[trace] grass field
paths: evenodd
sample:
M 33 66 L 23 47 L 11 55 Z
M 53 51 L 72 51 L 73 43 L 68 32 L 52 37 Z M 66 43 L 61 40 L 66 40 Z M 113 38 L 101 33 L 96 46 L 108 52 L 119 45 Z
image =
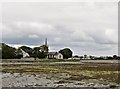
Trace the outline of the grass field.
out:
M 3 63 L 6 62 L 4 63 L 9 62 L 15 63 L 20 62 L 79 62 L 81 60 L 79 59 L 36 59 L 36 61 L 33 57 L 32 59 L 3 59 L 2 61 Z
M 32 61 L 34 62 L 79 62 L 81 60 L 79 59 L 38 59 L 36 60 Z

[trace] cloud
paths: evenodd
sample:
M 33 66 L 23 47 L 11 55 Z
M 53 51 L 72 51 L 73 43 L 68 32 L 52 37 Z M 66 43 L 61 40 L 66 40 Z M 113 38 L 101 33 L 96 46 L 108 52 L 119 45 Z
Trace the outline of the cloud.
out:
M 48 44 L 51 50 L 55 50 L 57 51 L 65 47 L 70 47 L 74 52 L 74 54 L 95 54 L 99 55 L 106 54 L 117 54 L 118 38 L 118 19 L 117 8 L 118 10 L 117 4 L 119 3 L 111 2 L 103 2 L 91 3 L 87 2 L 81 3 L 69 3 L 66 2 L 62 3 L 63 2 L 59 3 L 54 2 L 50 3 L 25 3 L 27 2 L 20 3 L 16 3 L 12 2 L 14 3 L 4 3 L 2 7 L 3 26 L 3 30 L 2 34 L 3 42 L 11 44 L 16 44 L 39 45 L 44 44 L 44 41 L 47 36 L 48 40 Z
M 39 36 L 35 34 L 30 35 L 27 37 L 31 38 L 35 39 L 33 38 L 39 38 Z
M 3 32 L 3 38 L 9 37 L 8 38 L 10 37 L 11 38 L 17 37 L 15 36 L 22 37 L 29 36 L 31 39 L 32 36 L 31 35 L 32 33 L 34 38 L 35 36 L 37 39 L 38 35 L 52 34 L 54 29 L 53 29 L 51 25 L 38 22 L 26 22 L 18 21 L 16 22 L 11 22 L 4 25 Z
M 114 43 L 118 43 L 118 31 L 114 29 L 106 29 L 105 33 L 110 42 Z

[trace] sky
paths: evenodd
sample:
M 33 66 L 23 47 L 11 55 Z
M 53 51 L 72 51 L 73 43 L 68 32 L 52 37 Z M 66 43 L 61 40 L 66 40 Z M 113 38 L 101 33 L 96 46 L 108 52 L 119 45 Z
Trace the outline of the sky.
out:
M 92 55 L 111 55 L 118 54 L 118 3 L 116 2 L 64 2 L 6 2 L 2 4 L 2 42 L 3 42 L 15 47 L 18 47 L 22 45 L 26 45 L 31 47 L 43 45 L 45 40 L 45 38 L 47 38 L 50 51 L 58 51 L 64 48 L 70 48 L 73 52 L 74 55 L 85 55 L 83 54 Z

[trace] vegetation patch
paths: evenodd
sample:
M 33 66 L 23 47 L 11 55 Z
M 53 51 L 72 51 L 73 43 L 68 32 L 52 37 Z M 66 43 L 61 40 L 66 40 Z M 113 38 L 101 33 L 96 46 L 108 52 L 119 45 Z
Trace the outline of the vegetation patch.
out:
M 36 60 L 32 61 L 34 62 L 79 62 L 81 60 L 79 59 L 38 59 Z
M 77 75 L 79 76 L 72 76 L 66 79 L 66 80 L 70 80 L 81 81 L 84 79 L 94 79 L 94 77 L 87 76 L 81 75 Z
M 119 83 L 120 81 L 120 80 L 118 80 L 120 73 L 120 72 L 117 68 L 117 64 L 97 64 L 93 63 L 95 64 L 85 63 L 87 64 L 71 65 L 49 65 L 45 64 L 39 65 L 34 65 L 30 64 L 28 65 L 24 64 L 18 65 L 20 64 L 15 64 L 9 65 L 11 64 L 4 65 L 3 63 L 2 68 L 2 72 L 4 73 L 8 72 L 9 73 L 25 73 L 38 75 L 42 75 L 41 78 L 44 74 L 46 77 L 46 78 L 55 80 L 59 80 L 58 84 L 59 83 L 69 83 L 75 81 L 91 81 L 99 83 L 104 83 L 105 85 L 105 81 L 107 83 Z

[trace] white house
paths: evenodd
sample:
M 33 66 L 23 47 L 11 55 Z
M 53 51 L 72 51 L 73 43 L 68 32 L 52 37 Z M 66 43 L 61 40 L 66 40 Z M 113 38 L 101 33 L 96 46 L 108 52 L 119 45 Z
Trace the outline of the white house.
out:
M 61 53 L 55 52 L 48 52 L 47 58 L 50 59 L 63 59 L 63 55 Z

